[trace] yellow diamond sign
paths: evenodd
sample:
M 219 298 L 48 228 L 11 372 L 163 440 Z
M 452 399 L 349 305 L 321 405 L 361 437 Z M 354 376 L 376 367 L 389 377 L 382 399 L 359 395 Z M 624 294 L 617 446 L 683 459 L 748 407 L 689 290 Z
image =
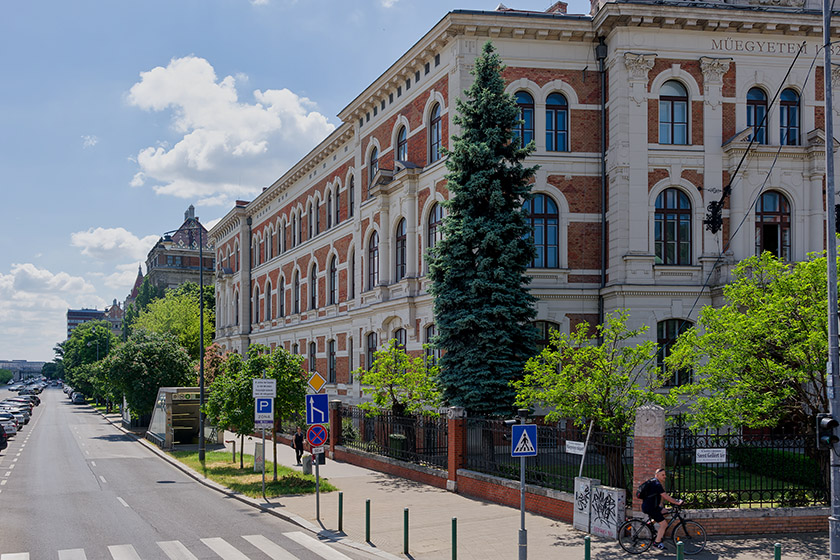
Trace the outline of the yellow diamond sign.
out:
M 322 376 L 316 371 L 314 371 L 308 382 L 309 386 L 317 393 L 319 393 L 326 383 L 326 379 Z

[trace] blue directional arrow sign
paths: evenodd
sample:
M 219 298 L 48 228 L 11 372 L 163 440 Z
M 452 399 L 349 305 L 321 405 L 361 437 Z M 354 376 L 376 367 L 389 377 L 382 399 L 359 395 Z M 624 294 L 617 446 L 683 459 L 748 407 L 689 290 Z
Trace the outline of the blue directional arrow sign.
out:
M 310 425 L 313 424 L 321 424 L 329 422 L 329 403 L 327 394 L 309 394 L 305 396 L 306 412 L 306 423 Z
M 516 424 L 512 426 L 512 432 L 511 443 L 512 441 L 511 454 L 512 457 L 524 457 L 537 455 L 537 426 L 534 424 Z

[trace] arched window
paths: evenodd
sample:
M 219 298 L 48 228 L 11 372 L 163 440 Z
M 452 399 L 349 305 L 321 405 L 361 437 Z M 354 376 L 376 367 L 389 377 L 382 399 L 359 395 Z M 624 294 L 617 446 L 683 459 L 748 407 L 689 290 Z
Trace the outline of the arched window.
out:
M 547 97 L 546 104 L 546 147 L 547 151 L 568 151 L 568 104 L 566 98 L 562 95 L 558 93 L 552 93 Z
M 797 92 L 792 89 L 786 89 L 782 91 L 780 98 L 780 137 L 782 145 L 799 145 L 799 96 Z
M 290 352 L 294 355 L 297 355 L 299 351 L 299 347 L 298 343 L 294 343 L 292 346 L 292 351 Z
M 747 96 L 747 126 L 753 129 L 753 133 L 755 136 L 755 141 L 759 144 L 767 144 L 768 142 L 766 131 L 766 127 L 765 116 L 767 112 L 767 97 L 764 91 L 757 87 L 749 89 Z
M 336 344 L 335 340 L 330 340 L 327 345 L 328 359 L 328 383 L 333 384 L 337 383 L 336 360 Z
M 280 252 L 283 253 L 287 250 L 287 226 L 284 220 L 281 229 L 281 233 L 279 242 L 280 244 Z
M 348 190 L 348 216 L 353 218 L 354 214 L 355 198 L 355 193 L 354 176 L 351 176 L 349 185 Z
M 374 332 L 370 332 L 367 336 L 366 367 L 369 371 L 374 362 L 374 353 L 376 352 L 378 343 L 377 338 L 377 334 Z
M 260 293 L 259 286 L 255 285 L 253 293 L 253 312 L 254 314 L 252 323 L 260 323 L 260 312 L 259 297 Z
M 273 318 L 272 313 L 272 304 L 271 299 L 272 295 L 271 284 L 268 280 L 266 284 L 265 303 L 265 320 L 269 321 Z
M 310 274 L 309 282 L 310 302 L 310 309 L 317 309 L 318 305 L 317 294 L 317 265 L 313 265 Z
M 425 351 L 425 355 L 428 365 L 435 365 L 439 360 L 441 356 L 441 350 L 435 346 L 434 339 L 436 335 L 436 329 L 434 324 L 426 326 L 425 333 L 425 342 L 426 346 Z
M 441 139 L 442 135 L 441 128 L 441 108 L 440 104 L 435 104 L 430 114 L 429 129 L 429 163 L 432 163 L 440 159 L 441 155 Z
M 317 198 L 314 203 L 315 227 L 314 225 L 315 230 L 314 232 L 317 236 L 320 232 L 320 202 Z
M 659 96 L 659 144 L 687 145 L 688 141 L 687 135 L 688 125 L 688 97 L 686 89 L 681 83 L 675 80 L 669 80 L 664 83 L 660 89 Z
M 329 230 L 332 226 L 332 195 L 331 191 L 327 191 L 326 214 L 326 226 Z
M 281 276 L 277 295 L 278 299 L 278 312 L 279 317 L 285 317 L 285 282 L 284 277 Z
M 354 357 L 354 350 L 353 339 L 349 337 L 348 342 L 348 383 L 353 384 Z
M 444 213 L 442 204 L 434 203 L 429 214 L 429 218 L 427 230 L 427 246 L 429 249 L 433 248 L 442 237 L 442 233 L 441 229 Z
M 536 250 L 536 254 L 529 266 L 533 268 L 559 268 L 559 214 L 557 205 L 552 198 L 543 194 L 537 194 L 523 205 L 523 209 L 527 212 L 531 226 Z
M 407 151 L 407 130 L 405 126 L 400 128 L 397 136 L 397 140 L 396 159 L 404 162 L 408 160 Z
M 297 237 L 297 217 L 294 213 L 292 217 L 291 236 L 291 247 L 295 247 L 297 243 L 296 239 Z
M 303 232 L 303 225 L 302 227 L 303 219 L 303 215 L 300 211 L 297 216 L 297 243 L 299 244 L 303 242 L 302 236 Z
M 688 330 L 693 326 L 690 321 L 679 319 L 670 319 L 657 323 L 657 342 L 658 346 L 657 357 L 657 366 L 664 374 L 665 368 L 664 360 L 669 355 L 676 340 L 682 333 Z M 691 383 L 691 369 L 681 369 L 672 374 L 665 384 L 667 386 L 678 386 Z
M 300 281 L 299 274 L 296 270 L 294 278 L 293 291 L 293 314 L 300 314 Z
M 378 150 L 375 146 L 370 153 L 369 164 L 368 197 L 370 196 L 370 192 L 373 187 L 373 181 L 375 176 L 378 171 L 379 167 L 378 158 Z
M 406 271 L 406 222 L 404 218 L 400 220 L 400 221 L 397 227 L 395 241 L 395 281 L 399 281 L 405 277 Z
M 669 188 L 658 195 L 655 204 L 655 260 L 656 264 L 677 265 L 691 265 L 691 204 L 689 198 L 681 189 Z
M 786 197 L 777 191 L 769 191 L 762 194 L 756 204 L 756 255 L 766 251 L 771 253 L 784 262 L 790 262 L 791 236 L 790 206 Z
M 317 370 L 316 353 L 317 355 L 317 347 L 315 342 L 309 342 L 309 371 L 313 372 Z
M 396 342 L 396 346 L 401 350 L 405 351 L 406 347 L 406 331 L 403 327 L 398 329 L 393 332 L 393 338 Z
M 234 322 L 235 326 L 239 326 L 239 295 L 238 293 L 234 293 Z
M 338 279 L 337 270 L 337 263 L 336 265 L 337 258 L 333 256 L 330 261 L 329 268 L 329 304 L 333 305 L 338 303 L 338 288 L 337 283 Z
M 371 235 L 370 238 L 368 250 L 368 290 L 375 288 L 379 283 L 379 260 L 378 233 L 374 231 Z
M 313 235 L 314 217 L 314 204 L 310 204 L 309 207 L 307 225 L 307 235 L 308 235 L 307 239 L 312 239 Z
M 522 122 L 516 125 L 514 130 L 515 136 L 521 139 L 521 145 L 525 146 L 534 139 L 534 101 L 532 96 L 528 93 L 524 91 L 520 91 L 515 94 L 515 100 L 519 110 L 519 118 Z
M 556 323 L 548 321 L 535 321 L 533 324 L 537 331 L 537 335 L 536 342 L 537 348 L 540 352 L 550 344 L 551 331 L 559 331 L 560 325 Z
M 241 252 L 238 243 L 235 246 L 235 271 L 239 271 L 240 269 L 240 260 Z
M 335 192 L 335 205 L 334 209 L 335 215 L 335 225 L 339 224 L 341 220 L 340 215 L 340 191 L 337 185 Z
M 350 299 L 355 299 L 355 285 L 356 267 L 355 252 L 351 251 L 349 259 L 349 263 L 350 269 L 348 276 L 348 284 L 349 282 L 348 290 Z

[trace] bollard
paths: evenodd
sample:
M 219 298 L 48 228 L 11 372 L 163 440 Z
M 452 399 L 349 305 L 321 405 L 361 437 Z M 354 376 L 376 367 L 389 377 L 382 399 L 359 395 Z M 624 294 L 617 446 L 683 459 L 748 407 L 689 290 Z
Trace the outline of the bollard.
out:
M 676 546 L 677 550 L 677 557 L 676 555 L 677 560 L 684 560 L 684 544 L 682 541 L 678 541 Z
M 777 560 L 781 560 L 781 544 L 779 543 L 775 543 L 774 548 L 774 559 Z
M 236 440 L 225 440 L 225 443 L 232 443 L 232 462 L 236 463 Z
M 365 523 L 365 541 L 370 543 L 370 499 L 366 499 Z
M 404 509 L 404 542 L 403 552 L 406 556 L 410 553 L 408 551 L 409 549 L 409 510 L 406 506 Z
M 338 492 L 338 531 L 343 533 L 343 492 Z
M 584 559 L 586 560 L 590 560 L 591 558 L 591 539 L 588 535 L 584 537 Z
M 457 518 L 453 516 L 451 524 L 451 530 L 452 552 L 452 560 L 457 560 Z

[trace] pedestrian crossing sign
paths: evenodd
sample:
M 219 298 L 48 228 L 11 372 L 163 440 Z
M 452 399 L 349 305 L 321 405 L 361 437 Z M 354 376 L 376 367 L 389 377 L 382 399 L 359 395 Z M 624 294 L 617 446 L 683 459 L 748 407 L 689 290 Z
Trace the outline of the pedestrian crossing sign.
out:
M 511 443 L 512 441 L 511 454 L 512 457 L 524 457 L 537 455 L 537 426 L 534 424 L 516 424 L 512 426 L 512 434 Z

